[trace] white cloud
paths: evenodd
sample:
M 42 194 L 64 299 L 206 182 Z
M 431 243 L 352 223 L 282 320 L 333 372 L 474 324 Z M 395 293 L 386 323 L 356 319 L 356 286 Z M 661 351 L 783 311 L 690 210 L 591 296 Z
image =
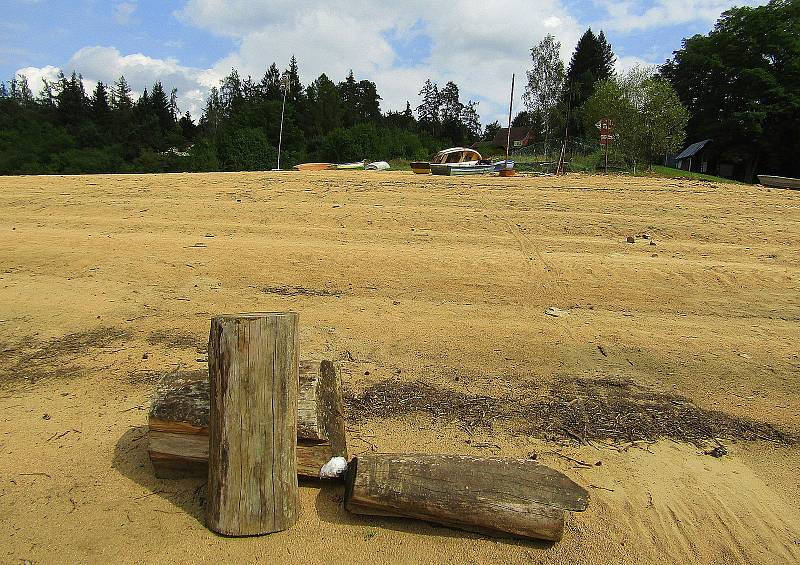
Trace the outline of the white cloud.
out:
M 145 88 L 150 88 L 156 81 L 161 81 L 166 89 L 177 87 L 179 96 L 179 105 L 183 111 L 189 110 L 194 116 L 198 118 L 210 87 L 218 83 L 215 75 L 205 70 L 182 66 L 174 59 L 157 59 L 139 53 L 135 54 L 123 55 L 114 47 L 93 46 L 84 48 L 76 52 L 62 68 L 67 75 L 74 70 L 82 75 L 87 91 L 91 91 L 98 80 L 111 85 L 123 74 L 136 95 L 140 94 Z M 41 89 L 43 76 L 49 80 L 56 80 L 59 70 L 56 66 L 30 67 L 20 69 L 16 72 L 27 77 L 32 90 L 36 93 Z
M 29 87 L 34 95 L 37 95 L 42 89 L 44 85 L 43 79 L 49 82 L 55 82 L 58 78 L 60 70 L 56 67 L 49 65 L 41 68 L 33 67 L 27 67 L 17 70 L 16 75 L 17 76 L 21 75 L 26 77 L 28 82 Z
M 616 59 L 614 67 L 616 72 L 620 74 L 624 73 L 636 67 L 647 68 L 653 68 L 657 67 L 657 64 L 637 56 L 621 56 Z
M 131 22 L 131 18 L 133 14 L 136 10 L 137 6 L 136 2 L 122 2 L 117 4 L 115 8 L 115 18 L 119 24 L 125 25 Z
M 758 3 L 751 0 L 657 0 L 653 2 L 644 2 L 640 0 L 596 0 L 598 4 L 605 9 L 609 17 L 598 24 L 604 30 L 628 32 L 645 30 L 694 22 L 701 22 L 710 24 L 717 20 L 722 12 L 734 6 L 745 4 L 754 4 Z
M 258 80 L 273 61 L 284 68 L 293 53 L 298 58 L 302 80 L 306 85 L 324 71 L 334 81 L 342 80 L 351 67 L 358 79 L 374 80 L 382 97 L 382 111 L 404 109 L 407 99 L 414 107 L 419 103 L 417 93 L 428 76 L 441 86 L 452 79 L 460 88 L 463 100 L 472 99 L 480 102 L 479 110 L 484 124 L 504 117 L 507 110 L 511 73 L 517 73 L 516 110 L 522 109 L 521 97 L 530 60 L 529 49 L 550 32 L 562 43 L 562 55 L 566 64 L 585 25 L 573 17 L 561 0 L 453 0 L 442 6 L 419 0 L 389 2 L 375 0 L 187 0 L 175 14 L 182 22 L 234 40 L 235 49 L 221 55 L 209 68 L 191 68 L 174 59 L 153 58 L 141 53 L 123 54 L 113 47 L 87 47 L 76 52 L 62 68 L 67 72 L 76 69 L 89 81 L 113 82 L 123 73 L 138 92 L 158 81 L 178 88 L 181 106 L 197 117 L 209 89 L 233 68 Z M 736 0 L 655 0 L 644 7 L 643 0 L 595 0 L 607 11 L 608 17 L 599 27 L 625 32 L 694 21 L 713 21 Z M 398 41 L 424 45 L 430 49 L 421 60 L 411 62 Z M 625 70 L 636 64 L 650 65 L 651 55 L 620 56 L 616 69 Z M 136 13 L 136 1 L 117 3 L 117 15 L 125 19 Z M 51 73 L 54 67 L 26 68 L 29 78 Z
M 273 60 L 284 66 L 293 53 L 298 57 L 302 81 L 307 84 L 323 72 L 335 81 L 342 80 L 351 67 L 356 75 L 376 82 L 384 111 L 404 109 L 407 99 L 416 107 L 418 91 L 427 77 L 442 85 L 451 79 L 460 87 L 463 99 L 471 98 L 482 102 L 478 109 L 485 123 L 505 115 L 512 73 L 517 73 L 519 86 L 529 65 L 529 49 L 550 32 L 562 41 L 564 58 L 568 57 L 581 31 L 579 24 L 557 0 L 536 0 L 522 5 L 514 0 L 455 0 L 439 8 L 421 0 L 393 3 L 370 0 L 300 0 L 293 2 L 286 0 L 189 0 L 176 14 L 185 22 L 237 40 L 238 48 L 215 64 L 211 72 L 221 77 L 234 67 L 245 75 L 260 76 Z M 397 55 L 387 37 L 419 39 L 421 33 L 430 41 L 430 57 L 407 66 L 397 67 Z M 515 107 L 519 110 L 522 89 L 518 86 Z

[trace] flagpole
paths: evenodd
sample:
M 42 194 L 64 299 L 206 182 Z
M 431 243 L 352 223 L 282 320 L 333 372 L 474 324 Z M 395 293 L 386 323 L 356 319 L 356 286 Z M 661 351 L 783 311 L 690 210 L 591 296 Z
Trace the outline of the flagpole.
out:
M 282 140 L 282 135 L 284 123 L 284 118 L 285 106 L 288 89 L 288 78 L 285 73 L 281 80 L 281 88 L 283 91 L 283 98 L 279 139 L 277 158 L 277 170 L 281 170 L 280 163 Z
M 513 101 L 515 78 L 515 74 L 512 74 L 512 80 L 511 95 L 509 107 L 508 122 L 507 138 L 506 153 L 506 161 L 509 160 L 511 128 L 512 114 Z M 506 163 L 506 168 L 508 167 L 508 163 Z

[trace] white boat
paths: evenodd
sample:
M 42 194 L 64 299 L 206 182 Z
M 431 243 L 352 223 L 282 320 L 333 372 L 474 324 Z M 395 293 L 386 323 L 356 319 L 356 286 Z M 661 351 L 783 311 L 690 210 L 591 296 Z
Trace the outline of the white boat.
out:
M 378 161 L 367 164 L 365 168 L 367 170 L 388 170 L 391 168 L 389 163 L 385 161 Z
M 509 159 L 510 160 L 506 160 L 500 161 L 493 163 L 494 171 L 498 172 L 502 170 L 514 169 L 514 161 Z
M 333 167 L 338 170 L 346 170 L 361 169 L 365 168 L 366 161 L 361 161 L 357 162 L 347 163 L 341 164 L 337 164 Z
M 759 183 L 765 186 L 777 188 L 800 189 L 800 179 L 787 177 L 764 175 L 758 175 Z
M 473 149 L 461 147 L 455 147 L 440 151 L 434 156 L 430 162 L 412 162 L 411 167 L 415 174 L 426 174 L 432 172 L 431 165 L 448 165 L 452 167 L 467 167 L 477 165 L 482 159 L 480 153 Z
M 459 176 L 465 175 L 486 174 L 496 172 L 493 164 L 481 164 L 475 163 L 470 165 L 452 164 L 437 164 L 431 163 L 430 168 L 432 174 L 436 175 Z

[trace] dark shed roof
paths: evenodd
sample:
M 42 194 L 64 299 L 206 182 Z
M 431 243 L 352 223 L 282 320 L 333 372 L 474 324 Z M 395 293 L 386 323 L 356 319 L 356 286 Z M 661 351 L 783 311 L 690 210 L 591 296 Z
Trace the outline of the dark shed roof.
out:
M 523 141 L 531 132 L 531 128 L 523 126 L 519 127 L 511 127 L 511 141 L 512 145 L 516 141 Z M 505 147 L 508 139 L 508 128 L 502 128 L 496 133 L 493 144 Z
M 679 154 L 674 158 L 677 160 L 688 158 L 693 156 L 700 152 L 707 144 L 711 142 L 711 138 L 692 144 L 686 148 Z

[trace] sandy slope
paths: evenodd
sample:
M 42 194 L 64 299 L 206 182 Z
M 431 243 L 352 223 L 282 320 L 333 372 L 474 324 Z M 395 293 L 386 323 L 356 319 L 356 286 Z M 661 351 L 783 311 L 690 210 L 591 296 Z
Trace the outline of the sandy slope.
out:
M 474 428 L 457 419 L 413 412 L 350 422 L 349 437 L 353 454 L 373 449 L 528 456 L 532 452 L 591 490 L 589 511 L 570 516 L 564 540 L 554 545 L 492 539 L 411 521 L 351 517 L 341 510 L 339 488 L 303 485 L 301 522 L 292 530 L 264 538 L 223 539 L 202 527 L 202 480 L 161 481 L 154 478 L 146 456 L 145 418 L 151 384 L 164 371 L 202 367 L 209 316 L 221 312 L 292 309 L 301 313 L 303 356 L 324 356 L 340 361 L 348 390 L 353 396 L 376 384 L 422 382 L 447 393 L 498 398 L 547 395 L 578 380 L 625 380 L 644 390 L 686 397 L 702 409 L 765 422 L 786 433 L 800 434 L 800 192 L 693 182 L 576 176 L 561 178 L 432 178 L 403 173 L 340 173 L 165 175 L 0 178 L 0 532 L 0 562 L 47 562 L 347 562 L 767 563 L 800 562 L 800 448 L 771 442 L 723 440 L 730 455 L 716 460 L 693 445 L 663 440 L 651 446 L 547 441 L 521 432 L 518 423 L 496 422 Z M 626 236 L 650 232 L 657 245 L 624 243 Z M 575 465 L 560 454 L 602 465 L 589 468 Z M 543 314 L 550 305 L 570 312 L 557 318 Z

